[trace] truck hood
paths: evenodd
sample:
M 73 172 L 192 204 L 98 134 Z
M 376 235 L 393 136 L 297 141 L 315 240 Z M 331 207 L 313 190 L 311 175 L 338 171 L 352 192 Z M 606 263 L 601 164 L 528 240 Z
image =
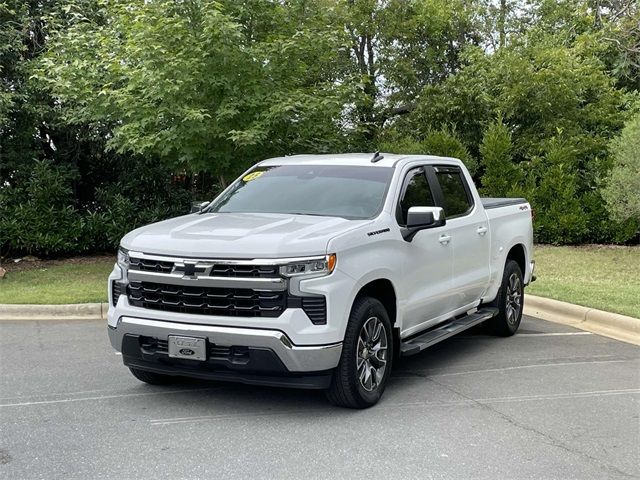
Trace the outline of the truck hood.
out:
M 327 253 L 327 244 L 331 238 L 348 230 L 367 224 L 371 220 L 350 220 L 333 217 L 279 214 L 243 213 L 206 213 L 182 216 L 141 227 L 129 233 L 123 238 L 121 243 L 124 248 L 145 253 L 183 257 L 220 258 L 238 258 L 242 259 L 290 257 L 320 255 Z

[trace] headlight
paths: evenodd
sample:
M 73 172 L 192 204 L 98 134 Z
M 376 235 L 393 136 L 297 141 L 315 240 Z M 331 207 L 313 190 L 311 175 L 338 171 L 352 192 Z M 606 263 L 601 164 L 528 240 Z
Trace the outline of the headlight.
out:
M 117 257 L 117 263 L 120 268 L 124 270 L 127 270 L 129 266 L 129 257 L 128 250 L 125 249 L 121 247 L 118 248 Z
M 280 267 L 280 274 L 287 277 L 306 275 L 315 275 L 320 276 L 327 275 L 333 272 L 337 261 L 336 254 L 331 254 L 324 257 L 319 257 L 307 259 L 300 259 L 300 261 L 289 263 Z

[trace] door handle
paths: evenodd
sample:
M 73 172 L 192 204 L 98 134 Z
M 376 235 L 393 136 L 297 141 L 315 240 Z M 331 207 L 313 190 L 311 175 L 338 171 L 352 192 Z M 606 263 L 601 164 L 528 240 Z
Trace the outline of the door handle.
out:
M 479 235 L 484 236 L 488 230 L 488 228 L 484 226 L 479 226 L 476 230 Z
M 444 245 L 448 244 L 451 239 L 451 236 L 446 234 L 442 234 L 439 238 L 439 242 Z

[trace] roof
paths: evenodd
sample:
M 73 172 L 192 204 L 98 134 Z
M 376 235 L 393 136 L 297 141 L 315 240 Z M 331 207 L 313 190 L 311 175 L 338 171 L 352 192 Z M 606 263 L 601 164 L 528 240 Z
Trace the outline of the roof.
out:
M 265 160 L 259 164 L 266 166 L 283 165 L 338 165 L 361 166 L 395 167 L 399 161 L 424 160 L 436 162 L 449 161 L 454 161 L 459 162 L 459 160 L 447 157 L 442 157 L 430 155 L 413 155 L 386 153 L 380 153 L 384 158 L 374 163 L 370 162 L 375 153 L 370 153 L 325 154 L 313 155 L 306 154 L 278 157 Z

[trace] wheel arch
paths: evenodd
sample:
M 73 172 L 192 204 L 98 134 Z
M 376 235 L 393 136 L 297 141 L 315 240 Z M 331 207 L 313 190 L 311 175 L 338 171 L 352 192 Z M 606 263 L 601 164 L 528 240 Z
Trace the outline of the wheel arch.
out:
M 525 247 L 522 243 L 518 243 L 513 245 L 507 254 L 503 268 L 504 269 L 508 260 L 514 260 L 518 265 L 522 273 L 523 277 L 525 276 L 527 271 L 526 266 L 526 252 Z
M 399 351 L 399 328 L 397 323 L 398 315 L 398 299 L 396 294 L 396 290 L 391 280 L 387 278 L 378 278 L 370 281 L 361 287 L 355 296 L 354 303 L 358 298 L 366 296 L 377 299 L 381 302 L 387 311 L 392 328 L 394 347 L 394 351 L 396 355 Z

